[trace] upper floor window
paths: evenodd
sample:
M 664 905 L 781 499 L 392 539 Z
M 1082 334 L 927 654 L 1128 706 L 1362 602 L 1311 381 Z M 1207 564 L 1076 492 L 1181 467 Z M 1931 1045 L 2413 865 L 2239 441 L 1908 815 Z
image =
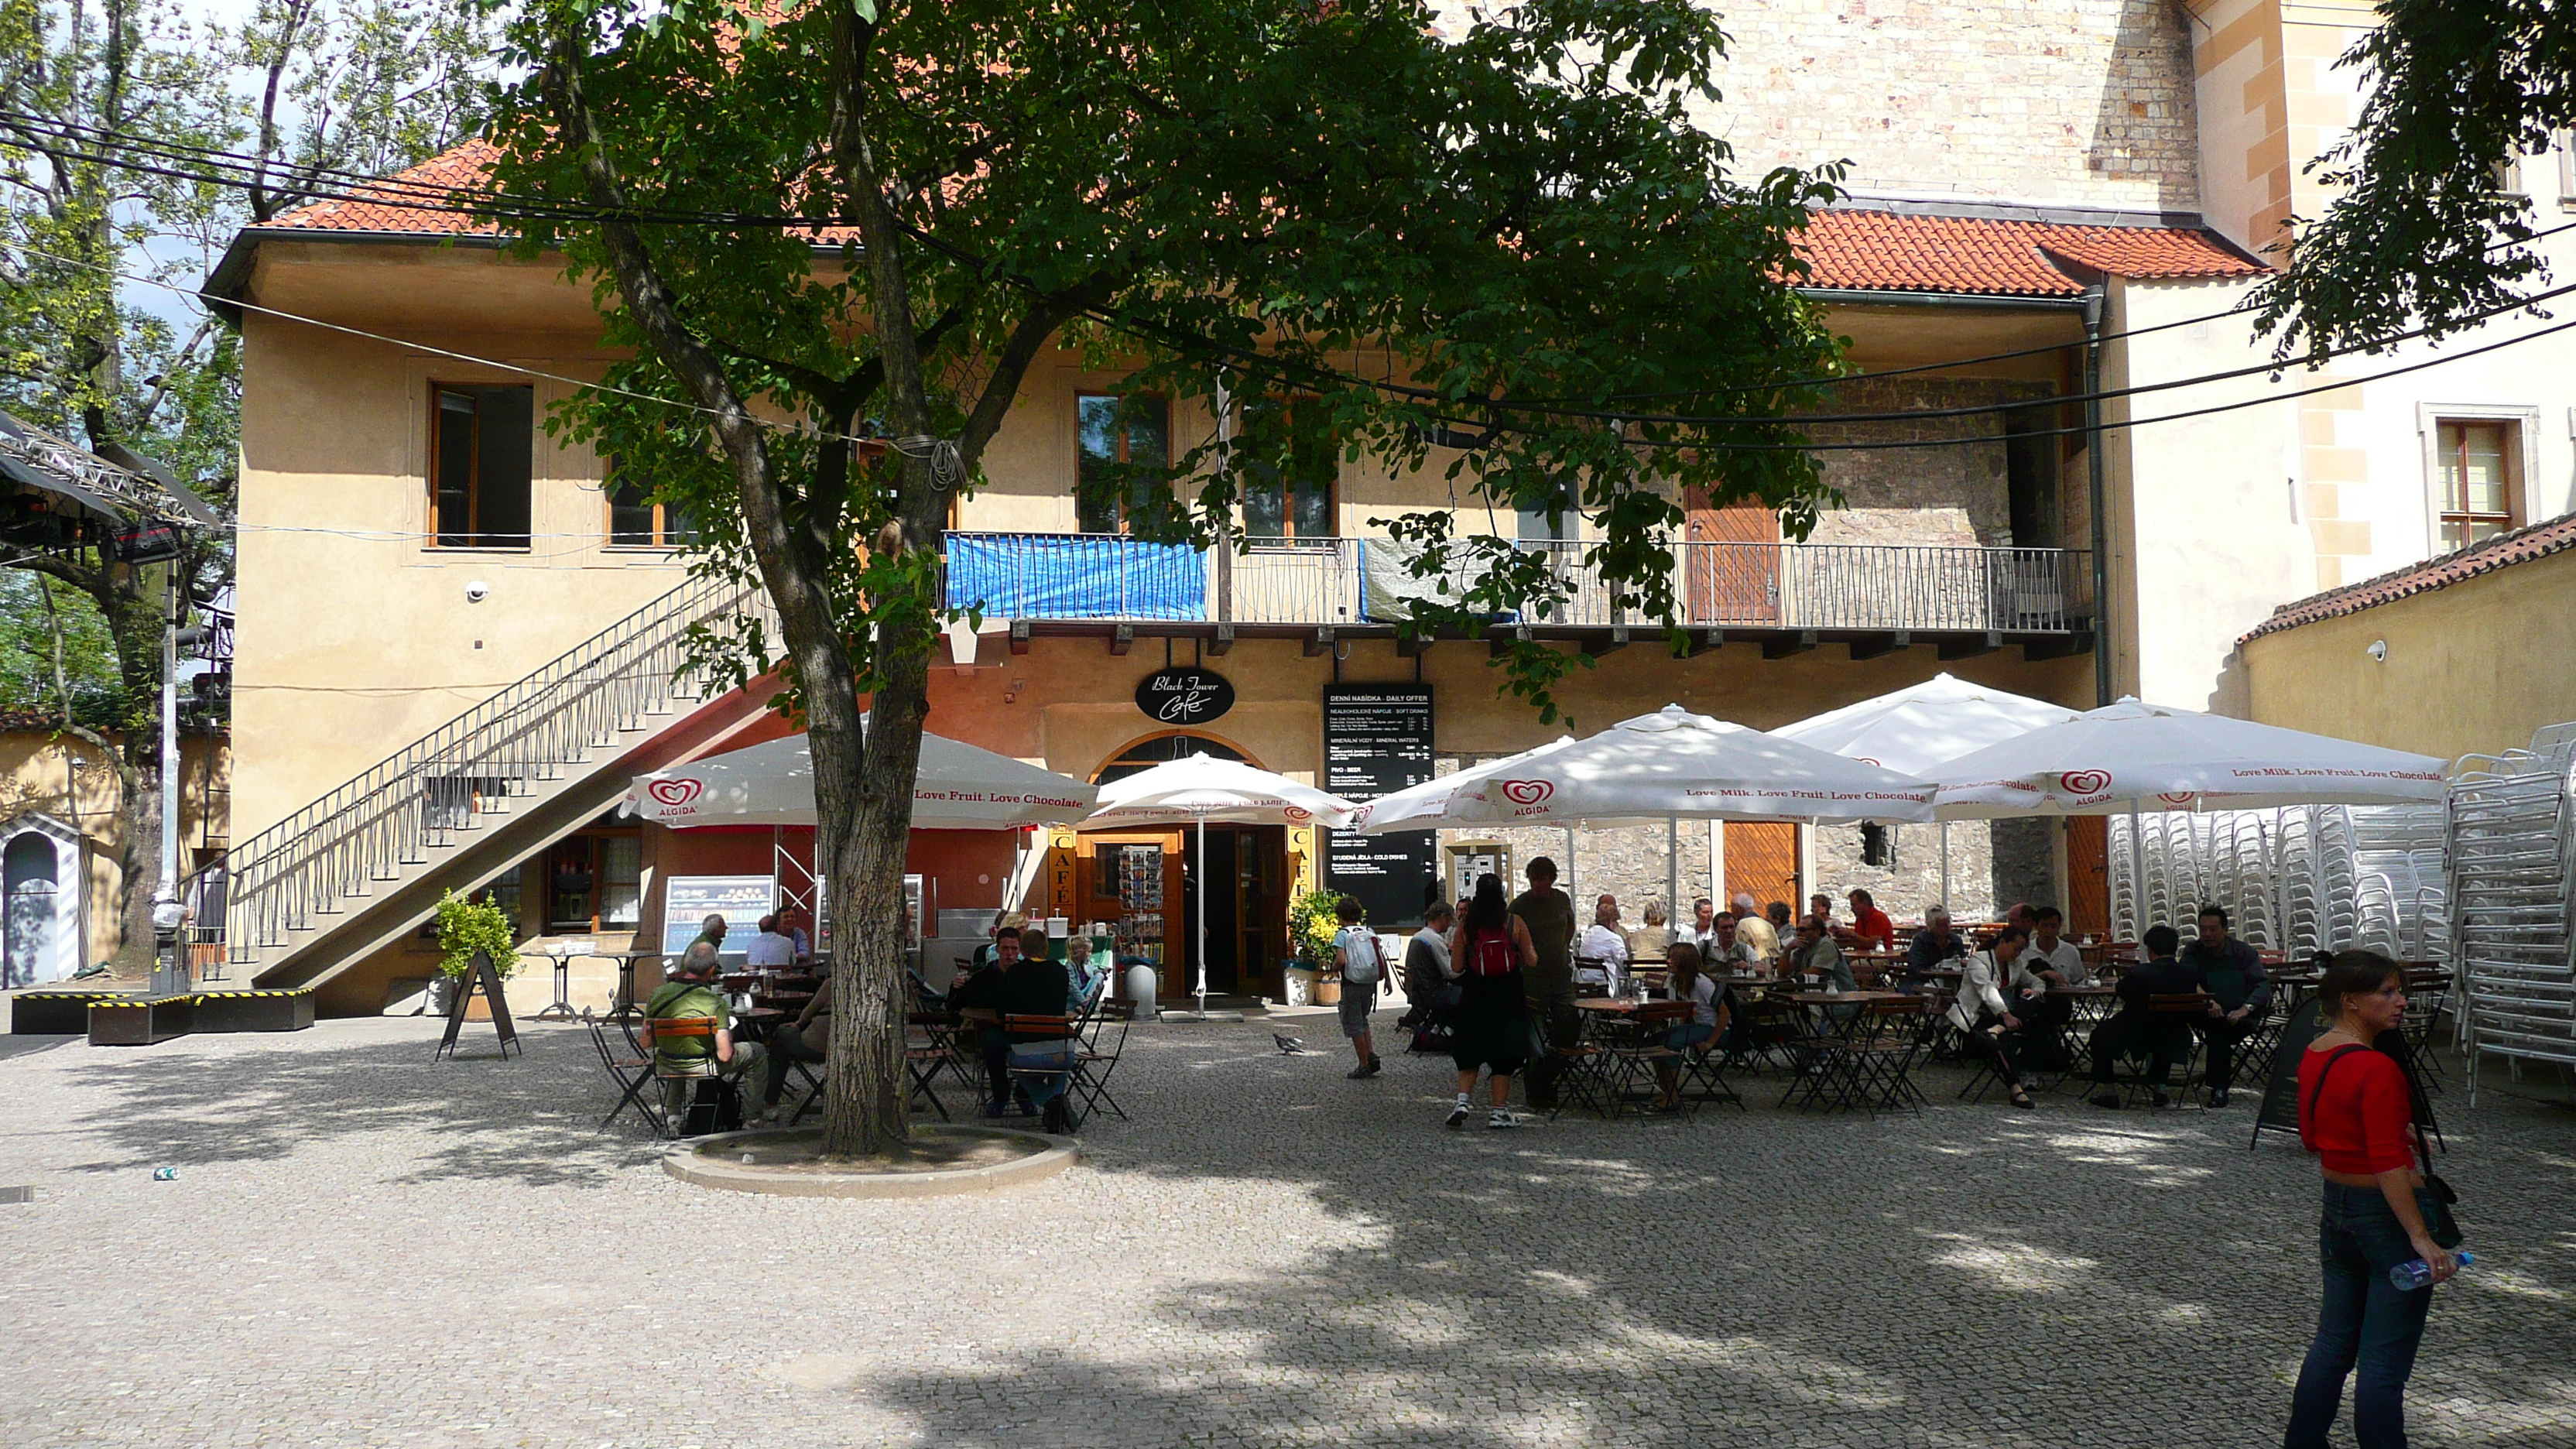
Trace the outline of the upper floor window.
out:
M 1170 464 L 1169 400 L 1145 394 L 1119 396 L 1083 394 L 1078 396 L 1077 510 L 1079 531 L 1090 533 L 1130 532 L 1131 513 L 1150 504 L 1157 489 L 1167 489 Z
M 438 385 L 432 387 L 429 520 L 432 540 L 438 547 L 525 548 L 530 544 L 531 492 L 535 435 L 532 385 Z
M 649 486 L 640 482 L 619 478 L 613 462 L 606 494 L 609 513 L 608 543 L 618 547 L 674 548 L 698 541 L 696 526 L 682 506 L 653 499 Z
M 1240 439 L 1258 451 L 1248 467 L 1243 496 L 1244 532 L 1255 543 L 1327 539 L 1335 537 L 1334 497 L 1339 455 L 1330 434 L 1318 423 L 1313 405 L 1288 399 L 1248 398 L 1242 407 Z
M 2576 207 L 2576 129 L 2558 131 L 2553 138 L 2557 161 L 2559 196 L 2562 206 Z
M 2436 424 L 2436 464 L 2439 493 L 2439 548 L 2448 552 L 2520 526 L 2520 480 L 2516 477 L 2520 448 L 2517 423 L 2509 421 L 2444 420 Z

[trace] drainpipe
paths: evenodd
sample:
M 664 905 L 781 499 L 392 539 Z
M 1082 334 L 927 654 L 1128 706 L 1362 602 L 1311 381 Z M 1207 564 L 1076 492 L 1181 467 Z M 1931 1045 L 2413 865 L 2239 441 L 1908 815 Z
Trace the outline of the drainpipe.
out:
M 2091 565 L 2094 605 L 2096 706 L 2114 702 L 2109 557 L 2109 533 L 2101 399 L 2102 379 L 2100 339 L 2106 299 L 2106 283 L 2098 282 L 2087 288 L 2082 304 L 2086 338 L 2084 358 L 2085 424 L 2091 531 Z

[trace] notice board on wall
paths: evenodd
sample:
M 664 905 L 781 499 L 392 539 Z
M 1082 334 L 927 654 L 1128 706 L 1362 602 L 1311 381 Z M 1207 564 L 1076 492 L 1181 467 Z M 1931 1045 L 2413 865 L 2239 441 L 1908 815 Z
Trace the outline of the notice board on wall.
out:
M 672 876 L 665 879 L 662 954 L 676 957 L 698 938 L 705 916 L 722 915 L 728 928 L 719 954 L 730 963 L 738 964 L 745 958 L 750 943 L 759 933 L 759 920 L 775 909 L 776 885 L 773 877 L 765 875 L 739 876 Z
M 1433 696 L 1428 685 L 1328 685 L 1323 698 L 1324 789 L 1354 801 L 1367 801 L 1433 778 Z M 1370 925 L 1383 930 L 1420 923 L 1425 886 L 1439 877 L 1435 831 L 1397 831 L 1371 837 L 1343 829 L 1324 832 L 1321 863 L 1325 888 L 1360 900 Z

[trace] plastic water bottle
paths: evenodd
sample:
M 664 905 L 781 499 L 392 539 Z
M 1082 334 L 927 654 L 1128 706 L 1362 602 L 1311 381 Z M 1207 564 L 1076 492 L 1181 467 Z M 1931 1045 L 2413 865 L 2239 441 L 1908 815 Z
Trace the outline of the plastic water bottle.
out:
M 2400 1290 L 2413 1290 L 2428 1287 L 2433 1281 L 2432 1269 L 2425 1260 L 2419 1258 L 2391 1267 L 2388 1275 L 2390 1282 Z M 2473 1254 L 2462 1249 L 2452 1255 L 2459 1268 L 2466 1268 L 2474 1262 Z

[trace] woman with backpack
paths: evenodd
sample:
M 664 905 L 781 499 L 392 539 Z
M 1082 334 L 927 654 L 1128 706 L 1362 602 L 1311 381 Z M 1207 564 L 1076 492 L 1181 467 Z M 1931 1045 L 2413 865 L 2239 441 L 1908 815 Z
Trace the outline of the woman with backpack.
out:
M 1526 1062 L 1531 1039 L 1523 971 L 1536 962 L 1536 951 L 1526 924 L 1511 913 L 1500 878 L 1490 874 L 1481 876 L 1450 946 L 1461 994 L 1455 1021 L 1452 1056 L 1458 1070 L 1458 1094 L 1445 1125 L 1462 1128 L 1473 1111 L 1473 1092 L 1480 1067 L 1490 1072 L 1491 1129 L 1510 1129 L 1516 1122 L 1507 1104 L 1511 1078 Z
M 2403 1397 L 2432 1298 L 2431 1288 L 2456 1272 L 2455 1257 L 2434 1234 L 2447 1226 L 2447 1209 L 2435 1205 L 2440 1222 L 2429 1222 L 2408 1078 L 2396 1058 L 2372 1048 L 2382 1035 L 2397 1030 L 2406 1004 L 2399 964 L 2372 951 L 2344 951 L 2333 956 L 2319 983 L 2318 999 L 2331 1027 L 2307 1046 L 2297 1074 L 2302 1142 L 2319 1158 L 2324 1198 L 2320 1230 L 2323 1289 L 2318 1329 L 2296 1383 L 2285 1441 L 2286 1449 L 2325 1449 L 2347 1375 L 2359 1368 L 2353 1394 L 2353 1429 L 2361 1449 L 2404 1449 Z M 2428 1281 L 2410 1289 L 2391 1282 L 2391 1269 L 2419 1262 Z

